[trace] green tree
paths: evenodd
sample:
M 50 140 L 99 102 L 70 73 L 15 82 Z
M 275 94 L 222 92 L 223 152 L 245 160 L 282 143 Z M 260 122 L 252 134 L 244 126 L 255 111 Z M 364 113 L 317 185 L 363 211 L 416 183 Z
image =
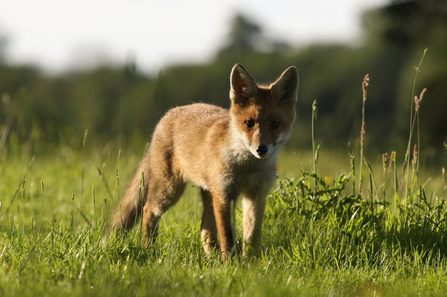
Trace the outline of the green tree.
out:
M 243 54 L 247 55 L 256 52 L 273 52 L 282 51 L 290 47 L 285 41 L 270 39 L 265 36 L 263 27 L 256 22 L 241 14 L 236 14 L 232 20 L 230 26 L 230 31 L 227 39 L 227 43 L 219 52 L 220 55 Z

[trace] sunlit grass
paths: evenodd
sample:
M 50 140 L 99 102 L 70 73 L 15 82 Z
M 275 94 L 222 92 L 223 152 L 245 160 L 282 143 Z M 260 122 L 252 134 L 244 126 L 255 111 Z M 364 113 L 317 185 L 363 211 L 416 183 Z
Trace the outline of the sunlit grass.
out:
M 0 189 L 2 200 L 0 223 L 2 231 L 0 257 L 0 291 L 10 296 L 38 296 L 48 294 L 54 296 L 87 296 L 170 295 L 221 296 L 234 295 L 249 296 L 332 295 L 336 296 L 405 293 L 443 294 L 447 288 L 445 251 L 432 254 L 430 246 L 422 250 L 405 238 L 405 230 L 411 231 L 411 221 L 401 222 L 402 217 L 390 210 L 386 224 L 408 227 L 399 231 L 402 237 L 392 246 L 374 240 L 374 234 L 364 233 L 367 238 L 349 241 L 343 232 L 347 227 L 330 208 L 325 218 L 308 217 L 292 212 L 286 204 L 279 204 L 278 195 L 285 199 L 296 191 L 289 187 L 276 190 L 269 200 L 263 228 L 263 255 L 258 259 L 242 263 L 236 260 L 222 264 L 219 255 L 208 258 L 203 252 L 200 240 L 201 203 L 196 187 L 189 185 L 181 201 L 164 215 L 160 223 L 160 236 L 156 243 L 148 249 L 144 248 L 139 226 L 126 236 L 112 236 L 106 244 L 102 244 L 102 229 L 115 203 L 133 174 L 141 155 L 122 151 L 118 161 L 119 148 L 78 151 L 62 148 L 51 155 L 37 155 L 26 176 L 24 196 L 20 184 L 33 156 L 7 156 L 0 169 L 1 178 Z M 312 164 L 310 151 L 291 152 L 285 149 L 279 160 L 279 176 L 299 179 L 302 171 L 310 171 Z M 322 149 L 318 165 L 321 176 L 327 177 L 329 187 L 340 174 L 349 170 L 349 161 L 347 153 L 340 151 L 327 152 Z M 81 198 L 81 178 L 84 166 L 84 190 Z M 238 233 L 241 237 L 241 215 L 238 211 Z M 444 228 L 441 223 L 435 231 L 437 237 Z M 10 206 L 11 198 L 19 186 L 19 192 Z M 426 220 L 427 227 L 433 228 L 433 224 Z M 116 168 L 119 173 L 119 186 L 116 177 Z M 41 180 L 44 184 L 44 192 L 42 196 Z M 70 221 L 73 210 L 73 227 Z M 106 188 L 106 182 L 112 195 Z M 431 239 L 431 246 L 436 246 Z

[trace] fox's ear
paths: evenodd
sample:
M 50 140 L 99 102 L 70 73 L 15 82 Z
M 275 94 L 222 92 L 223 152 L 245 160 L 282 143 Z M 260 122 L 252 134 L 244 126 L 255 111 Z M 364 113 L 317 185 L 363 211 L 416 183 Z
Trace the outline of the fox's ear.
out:
M 297 94 L 299 83 L 299 76 L 298 71 L 296 67 L 293 66 L 286 69 L 282 74 L 271 86 L 271 95 L 277 100 L 279 105 L 285 105 L 289 104 L 294 105 L 297 99 Z
M 233 103 L 240 103 L 244 104 L 248 103 L 249 99 L 255 96 L 258 88 L 255 82 L 248 72 L 244 69 L 242 65 L 236 64 L 233 68 L 230 77 L 230 83 L 231 87 L 230 94 L 230 98 Z

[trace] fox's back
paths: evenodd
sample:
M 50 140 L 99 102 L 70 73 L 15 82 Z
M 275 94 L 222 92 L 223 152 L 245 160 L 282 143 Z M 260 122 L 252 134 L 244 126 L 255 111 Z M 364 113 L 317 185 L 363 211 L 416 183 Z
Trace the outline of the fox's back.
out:
M 178 132 L 186 133 L 192 129 L 200 133 L 205 133 L 213 124 L 221 122 L 228 122 L 230 119 L 229 111 L 221 107 L 209 104 L 201 103 L 192 104 L 178 107 L 169 110 L 159 123 L 158 126 L 163 126 L 165 122 Z
M 174 108 L 168 111 L 158 124 L 154 132 L 152 141 L 163 141 L 163 143 L 169 143 L 174 151 L 195 148 L 194 151 L 204 143 L 209 135 L 217 130 L 222 132 L 226 130 L 230 121 L 230 115 L 228 110 L 214 105 L 208 104 L 198 103 Z
M 163 164 L 162 168 L 167 166 L 178 178 L 192 181 L 204 188 L 208 187 L 210 172 L 216 170 L 222 170 L 216 167 L 222 166 L 221 149 L 226 146 L 230 140 L 229 130 L 230 120 L 230 115 L 228 110 L 220 107 L 208 104 L 198 103 L 174 108 L 169 111 L 159 122 L 154 132 L 150 150 L 152 167 Z

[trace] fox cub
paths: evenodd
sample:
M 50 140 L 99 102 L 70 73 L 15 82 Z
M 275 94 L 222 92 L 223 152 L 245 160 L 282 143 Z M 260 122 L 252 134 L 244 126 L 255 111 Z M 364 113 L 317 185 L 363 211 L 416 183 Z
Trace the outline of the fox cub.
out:
M 258 255 L 260 251 L 261 229 L 266 197 L 275 179 L 276 173 L 276 161 L 279 150 L 290 137 L 296 114 L 295 109 L 299 80 L 297 68 L 293 67 L 286 69 L 276 81 L 269 85 L 258 85 L 241 65 L 236 64 L 231 71 L 230 80 L 230 94 L 231 106 L 229 110 L 209 104 L 195 104 L 173 108 L 160 120 L 153 134 L 151 144 L 141 162 L 135 176 L 131 182 L 113 213 L 109 227 L 116 232 L 132 228 L 138 216 L 143 215 L 142 224 L 146 247 L 158 235 L 158 222 L 163 214 L 178 201 L 183 192 L 188 181 L 195 183 L 200 189 L 203 206 L 201 233 L 204 249 L 207 254 L 220 249 L 225 262 L 235 243 L 231 221 L 231 205 L 242 193 L 243 223 L 243 242 L 242 251 L 244 256 Z M 140 191 L 140 182 L 143 173 L 146 180 L 144 186 Z M 220 248 L 218 243 L 218 233 L 220 238 Z

